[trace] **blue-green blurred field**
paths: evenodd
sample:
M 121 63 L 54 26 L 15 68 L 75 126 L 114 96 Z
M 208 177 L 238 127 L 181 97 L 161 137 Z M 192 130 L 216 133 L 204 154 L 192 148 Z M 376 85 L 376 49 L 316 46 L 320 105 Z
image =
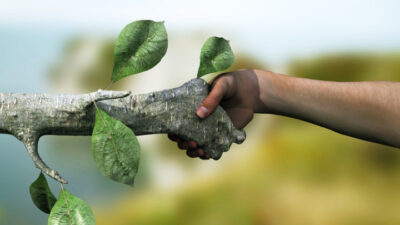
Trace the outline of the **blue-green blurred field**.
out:
M 22 92 L 83 93 L 106 87 L 111 76 L 113 40 L 125 24 L 138 19 L 165 20 L 169 36 L 169 47 L 166 57 L 152 70 L 123 80 L 112 88 L 129 90 L 138 93 L 178 86 L 189 79 L 194 78 L 197 71 L 201 46 L 208 36 L 216 35 L 228 38 L 237 58 L 232 70 L 243 68 L 261 68 L 295 76 L 326 80 L 347 81 L 385 80 L 400 81 L 400 18 L 398 11 L 400 4 L 396 1 L 310 1 L 306 3 L 286 1 L 213 2 L 191 3 L 184 1 L 163 2 L 159 1 L 138 2 L 116 1 L 112 4 L 104 1 L 57 3 L 43 0 L 33 3 L 25 1 L 0 2 L 0 92 Z M 40 153 L 46 162 L 71 182 L 66 187 L 70 192 L 86 201 L 93 209 L 99 225 L 193 224 L 228 225 L 234 224 L 289 225 L 335 225 L 400 224 L 400 150 L 351 138 L 298 120 L 270 115 L 257 115 L 247 128 L 247 140 L 241 145 L 236 145 L 218 161 L 203 161 L 190 159 L 163 135 L 144 136 L 139 138 L 142 148 L 142 156 L 140 172 L 133 188 L 108 180 L 100 174 L 92 160 L 89 137 L 43 137 L 40 142 Z M 29 185 L 39 174 L 21 143 L 10 135 L 0 135 L 0 225 L 46 224 L 48 216 L 35 208 L 29 197 Z M 55 181 L 49 181 L 53 192 L 59 193 L 60 187 Z

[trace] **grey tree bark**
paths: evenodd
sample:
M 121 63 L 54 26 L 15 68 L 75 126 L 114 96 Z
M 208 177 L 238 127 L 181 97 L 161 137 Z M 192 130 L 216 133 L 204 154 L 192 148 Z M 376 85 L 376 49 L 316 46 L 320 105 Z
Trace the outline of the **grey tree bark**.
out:
M 94 125 L 95 113 L 94 100 L 97 106 L 113 117 L 121 121 L 133 130 L 136 135 L 164 133 L 173 133 L 186 140 L 194 140 L 214 159 L 220 158 L 223 152 L 228 151 L 232 143 L 242 143 L 246 136 L 244 131 L 236 129 L 224 110 L 220 106 L 207 119 L 201 120 L 195 114 L 196 109 L 209 92 L 209 86 L 203 79 L 194 79 L 177 88 L 144 94 L 134 95 L 127 91 L 106 91 L 100 90 L 93 93 L 79 95 L 63 94 L 58 95 L 52 94 L 11 94 L 0 93 L 0 133 L 10 134 L 23 142 L 36 167 L 61 183 L 68 183 L 56 171 L 51 169 L 43 162 L 38 153 L 38 142 L 40 137 L 44 135 L 73 135 L 78 136 L 91 135 Z

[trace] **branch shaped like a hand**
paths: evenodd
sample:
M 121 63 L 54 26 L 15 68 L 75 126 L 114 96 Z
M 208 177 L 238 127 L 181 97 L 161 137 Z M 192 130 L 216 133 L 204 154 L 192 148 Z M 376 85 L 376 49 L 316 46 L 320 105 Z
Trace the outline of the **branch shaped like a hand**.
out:
M 237 129 L 242 129 L 252 120 L 254 112 L 260 103 L 259 97 L 260 91 L 257 77 L 254 71 L 250 70 L 241 70 L 239 71 L 223 74 L 215 79 L 212 84 L 212 88 L 208 96 L 203 101 L 196 112 L 197 116 L 202 119 L 205 119 L 215 111 L 218 105 L 221 105 L 224 109 Z M 192 158 L 199 157 L 202 159 L 209 159 L 212 157 L 203 150 L 203 146 L 199 146 L 194 140 L 184 140 L 180 137 L 174 134 L 169 134 L 168 137 L 173 141 L 177 142 L 180 149 L 187 150 L 187 155 Z

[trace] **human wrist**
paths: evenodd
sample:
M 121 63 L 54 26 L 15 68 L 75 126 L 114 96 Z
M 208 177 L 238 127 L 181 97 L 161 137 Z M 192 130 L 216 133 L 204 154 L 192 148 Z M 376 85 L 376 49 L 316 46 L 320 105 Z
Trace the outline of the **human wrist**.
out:
M 278 114 L 284 107 L 284 98 L 285 90 L 289 85 L 290 81 L 290 77 L 285 75 L 274 73 L 270 71 L 262 70 L 253 70 L 258 79 L 259 87 L 259 95 L 254 111 L 256 113 L 265 113 Z

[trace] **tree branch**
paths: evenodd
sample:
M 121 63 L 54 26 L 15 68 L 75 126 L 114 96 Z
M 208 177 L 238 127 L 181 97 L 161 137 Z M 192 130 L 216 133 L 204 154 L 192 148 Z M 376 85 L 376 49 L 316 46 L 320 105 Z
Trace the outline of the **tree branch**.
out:
M 24 143 L 36 167 L 61 183 L 68 183 L 56 171 L 49 168 L 41 159 L 38 153 L 38 139 L 44 135 L 73 135 L 78 136 L 91 135 L 94 126 L 95 110 L 92 99 L 97 102 L 98 107 L 130 127 L 136 135 L 163 133 L 173 133 L 186 140 L 194 140 L 214 159 L 220 158 L 223 152 L 228 151 L 232 143 L 242 143 L 245 139 L 245 132 L 235 128 L 224 110 L 220 107 L 211 115 L 207 119 L 201 120 L 195 114 L 196 109 L 209 92 L 209 85 L 203 79 L 194 79 L 177 88 L 137 95 L 132 95 L 126 91 L 106 91 L 100 90 L 94 93 L 78 95 L 63 94 L 59 95 L 49 94 L 0 94 L 0 133 L 12 134 Z

